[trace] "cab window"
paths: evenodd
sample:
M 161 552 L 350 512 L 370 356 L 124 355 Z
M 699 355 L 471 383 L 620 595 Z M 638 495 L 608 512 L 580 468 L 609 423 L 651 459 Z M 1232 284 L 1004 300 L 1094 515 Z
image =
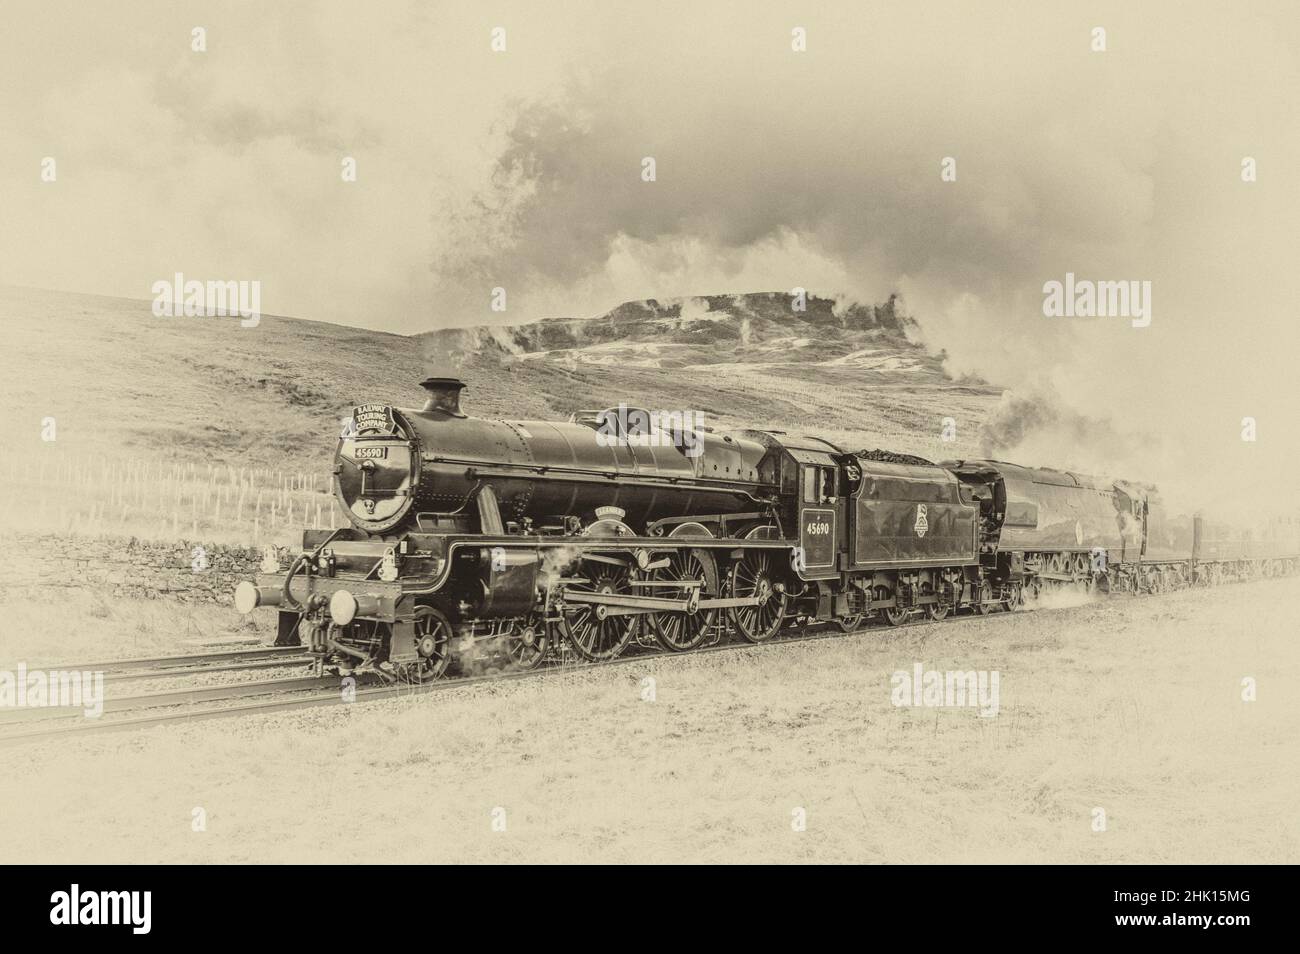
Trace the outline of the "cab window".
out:
M 802 498 L 805 504 L 816 504 L 825 502 L 829 497 L 835 496 L 835 473 L 833 468 L 808 466 L 803 469 Z
M 820 486 L 821 499 L 823 502 L 833 497 L 837 497 L 836 478 L 836 469 L 828 467 L 818 468 L 821 477 L 821 488 Z
M 803 469 L 803 489 L 802 498 L 804 503 L 817 503 L 821 500 L 818 495 L 820 485 L 819 468 L 809 466 Z

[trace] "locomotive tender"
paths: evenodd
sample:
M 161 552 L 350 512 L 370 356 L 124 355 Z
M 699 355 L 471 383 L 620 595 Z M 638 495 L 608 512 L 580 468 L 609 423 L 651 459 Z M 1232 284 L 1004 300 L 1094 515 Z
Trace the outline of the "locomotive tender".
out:
M 305 530 L 301 549 L 286 570 L 277 567 L 236 588 L 237 609 L 278 608 L 277 645 L 305 645 L 319 661 L 417 683 L 440 677 L 457 656 L 487 653 L 531 669 L 553 652 L 568 651 L 590 660 L 614 659 L 634 640 L 682 652 L 729 634 L 762 643 L 795 618 L 833 622 L 847 632 L 874 616 L 896 626 L 915 613 L 938 620 L 958 610 L 1016 609 L 1028 589 L 1064 584 L 1137 589 L 1200 578 L 1195 552 L 1144 564 L 1149 518 L 1149 493 L 1136 485 L 990 461 L 952 461 L 937 466 L 869 459 L 821 439 L 753 429 L 724 434 L 700 427 L 666 441 L 645 432 L 646 413 L 578 412 L 568 422 L 496 421 L 466 416 L 459 403 L 464 383 L 451 377 L 423 381 L 429 399 L 419 410 L 372 403 L 356 407 L 334 455 L 334 491 L 351 524 L 340 530 Z

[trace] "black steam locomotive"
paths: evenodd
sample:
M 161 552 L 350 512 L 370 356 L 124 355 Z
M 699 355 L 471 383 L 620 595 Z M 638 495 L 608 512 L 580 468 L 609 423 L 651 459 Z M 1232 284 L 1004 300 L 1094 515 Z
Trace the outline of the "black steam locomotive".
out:
M 1027 594 L 1044 586 L 1069 585 L 1138 590 L 1210 582 L 1231 574 L 1295 571 L 1296 558 L 1201 560 L 1198 535 L 1161 553 L 1148 553 L 1154 495 L 1137 485 L 990 461 L 951 461 L 937 466 L 857 455 L 819 438 L 752 430 L 721 434 L 628 409 L 577 413 L 566 423 L 469 418 L 460 408 L 461 380 L 430 377 L 427 403 L 419 410 L 374 403 L 357 407 L 336 448 L 333 486 L 351 525 L 341 530 L 307 530 L 292 564 L 238 585 L 235 604 L 244 613 L 264 605 L 278 608 L 278 645 L 304 645 L 323 662 L 418 682 L 440 677 L 457 658 L 496 658 L 529 669 L 556 651 L 601 661 L 617 657 L 632 641 L 682 652 L 730 635 L 762 643 L 794 620 L 829 621 L 850 632 L 871 616 L 896 626 L 915 613 L 937 620 L 957 611 L 1015 610 Z

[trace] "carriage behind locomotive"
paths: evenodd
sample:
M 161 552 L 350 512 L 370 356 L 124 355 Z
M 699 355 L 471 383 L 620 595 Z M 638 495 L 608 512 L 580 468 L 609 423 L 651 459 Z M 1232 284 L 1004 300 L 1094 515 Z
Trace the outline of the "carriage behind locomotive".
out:
M 320 660 L 420 681 L 440 676 L 454 659 L 502 659 L 527 669 L 557 650 L 593 660 L 614 658 L 634 641 L 685 651 L 731 634 L 760 643 L 793 619 L 832 620 L 847 630 L 876 614 L 895 625 L 916 612 L 938 619 L 957 609 L 1015 608 L 1027 586 L 1097 579 L 1097 553 L 1107 578 L 1143 553 L 1148 499 L 1141 488 L 985 461 L 932 465 L 890 462 L 850 454 L 828 441 L 770 431 L 723 432 L 630 422 L 627 410 L 576 414 L 567 422 L 505 422 L 467 416 L 460 408 L 461 381 L 433 377 L 422 384 L 430 396 L 421 410 L 371 404 L 357 406 L 335 452 L 335 492 L 351 523 L 344 530 L 306 530 L 301 550 L 286 570 L 275 566 L 237 591 L 238 608 L 277 607 L 279 645 L 306 645 Z

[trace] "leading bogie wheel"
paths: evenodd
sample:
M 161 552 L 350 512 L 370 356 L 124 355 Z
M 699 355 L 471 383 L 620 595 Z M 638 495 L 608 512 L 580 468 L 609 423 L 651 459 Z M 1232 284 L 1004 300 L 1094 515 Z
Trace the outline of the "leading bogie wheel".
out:
M 433 606 L 422 605 L 415 608 L 413 626 L 417 661 L 410 663 L 396 664 L 395 669 L 399 678 L 409 683 L 428 683 L 440 678 L 446 671 L 451 661 L 452 628 L 449 619 L 440 611 Z
M 517 670 L 531 670 L 537 668 L 546 657 L 553 643 L 551 624 L 545 620 L 541 613 L 534 613 L 529 616 L 516 622 L 504 637 L 505 650 L 512 667 Z

